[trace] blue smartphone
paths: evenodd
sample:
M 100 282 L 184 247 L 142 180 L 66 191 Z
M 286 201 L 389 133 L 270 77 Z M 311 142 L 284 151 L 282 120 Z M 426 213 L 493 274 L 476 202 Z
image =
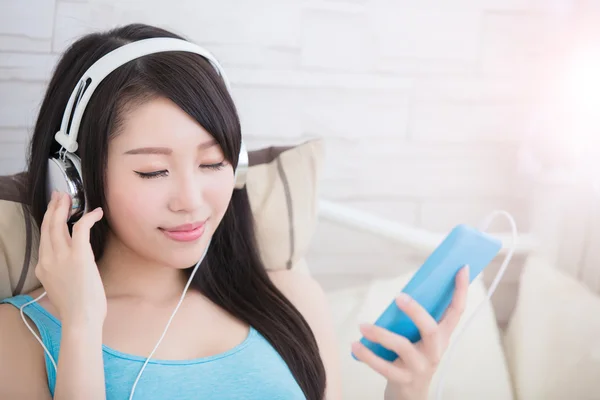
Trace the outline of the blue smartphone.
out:
M 451 302 L 455 287 L 455 276 L 465 265 L 469 265 L 471 283 L 496 256 L 502 248 L 502 244 L 500 240 L 465 224 L 460 224 L 454 228 L 428 258 L 402 290 L 425 308 L 438 323 Z M 390 304 L 376 321 L 376 325 L 407 338 L 414 343 L 421 339 L 418 329 L 409 317 L 399 309 L 394 300 Z M 389 361 L 394 361 L 399 357 L 392 351 L 363 337 L 360 342 L 380 357 Z

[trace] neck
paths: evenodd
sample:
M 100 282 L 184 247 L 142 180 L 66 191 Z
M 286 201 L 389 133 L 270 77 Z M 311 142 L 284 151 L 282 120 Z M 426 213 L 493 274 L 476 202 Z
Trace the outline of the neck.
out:
M 126 246 L 111 234 L 109 235 L 103 256 L 97 263 L 105 289 L 107 299 L 124 297 L 153 302 L 169 302 L 180 297 L 187 282 L 187 278 L 182 270 L 162 265 L 142 257 Z

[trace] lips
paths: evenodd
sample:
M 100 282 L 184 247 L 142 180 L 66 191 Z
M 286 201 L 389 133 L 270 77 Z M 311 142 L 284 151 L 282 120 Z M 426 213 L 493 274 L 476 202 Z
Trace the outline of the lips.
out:
M 205 222 L 194 222 L 196 223 L 182 225 L 172 228 L 164 229 L 165 231 L 172 232 L 184 232 L 191 231 L 200 227 L 205 224 L 203 223 Z
M 181 225 L 173 228 L 159 228 L 167 237 L 173 240 L 180 242 L 189 242 L 197 240 L 203 235 L 205 228 L 205 222 L 196 222 L 194 223 Z

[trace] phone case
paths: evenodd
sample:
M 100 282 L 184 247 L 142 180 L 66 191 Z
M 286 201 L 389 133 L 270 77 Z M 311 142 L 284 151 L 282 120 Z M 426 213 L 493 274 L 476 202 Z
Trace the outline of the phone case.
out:
M 410 296 L 427 310 L 438 323 L 451 302 L 455 286 L 455 277 L 462 267 L 469 264 L 470 278 L 471 283 L 495 257 L 502 248 L 502 241 L 465 224 L 460 224 L 453 229 L 442 242 L 426 260 L 402 291 Z M 414 343 L 421 339 L 418 329 L 409 317 L 396 306 L 395 299 L 391 303 L 374 324 L 407 338 Z M 363 337 L 360 342 L 380 357 L 389 361 L 394 361 L 398 356 L 392 351 Z

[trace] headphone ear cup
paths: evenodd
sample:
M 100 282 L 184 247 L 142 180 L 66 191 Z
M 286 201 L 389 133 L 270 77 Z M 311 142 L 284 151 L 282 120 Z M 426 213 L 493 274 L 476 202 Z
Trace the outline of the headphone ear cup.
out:
M 61 156 L 57 155 L 48 159 L 47 185 L 47 198 L 49 199 L 53 191 L 68 193 L 71 198 L 71 209 L 69 213 L 69 222 L 74 222 L 87 212 L 87 204 L 83 188 L 83 183 L 81 171 L 81 161 L 77 155 L 66 152 Z

